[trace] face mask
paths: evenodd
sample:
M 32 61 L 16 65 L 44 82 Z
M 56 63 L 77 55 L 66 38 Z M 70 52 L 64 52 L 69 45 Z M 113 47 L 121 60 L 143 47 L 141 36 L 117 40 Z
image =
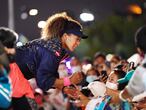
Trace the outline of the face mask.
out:
M 106 85 L 106 87 L 110 89 L 117 90 L 118 90 L 118 85 L 114 83 L 108 82 L 107 80 Z
M 71 71 L 72 69 L 72 73 L 81 72 L 81 67 L 79 66 L 75 66 L 73 67 L 72 67 Z
M 7 54 L 8 60 L 9 58 L 10 63 L 13 63 L 15 61 L 14 56 L 15 55 Z
M 96 81 L 89 83 L 90 84 L 86 87 L 89 89 L 90 89 L 90 90 L 94 96 L 95 97 L 100 96 L 104 96 L 106 91 L 106 87 L 104 83 L 97 81 Z
M 68 76 L 68 71 L 66 70 L 59 70 L 58 73 L 59 73 L 59 77 L 62 78 Z
M 90 75 L 86 77 L 86 81 L 89 83 L 90 83 L 97 79 L 97 76 L 95 75 Z

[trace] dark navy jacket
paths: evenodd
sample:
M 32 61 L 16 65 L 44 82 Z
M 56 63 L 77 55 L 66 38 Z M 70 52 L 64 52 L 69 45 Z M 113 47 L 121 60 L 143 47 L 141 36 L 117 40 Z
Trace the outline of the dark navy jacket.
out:
M 58 38 L 54 38 L 48 41 L 44 41 L 43 39 L 37 39 L 27 43 L 26 45 L 16 48 L 16 54 L 15 58 L 16 62 L 20 68 L 26 79 L 30 79 L 34 77 L 36 78 L 37 84 L 41 89 L 45 91 L 52 87 L 55 81 L 55 79 L 59 77 L 59 76 L 58 72 L 57 72 L 60 61 L 66 57 L 67 56 L 66 51 L 66 50 L 62 48 L 61 43 Z

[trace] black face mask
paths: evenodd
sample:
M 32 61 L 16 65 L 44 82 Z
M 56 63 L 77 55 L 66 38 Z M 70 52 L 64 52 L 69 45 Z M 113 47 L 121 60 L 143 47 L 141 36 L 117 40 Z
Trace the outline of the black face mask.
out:
M 16 60 L 14 60 L 14 55 L 10 54 L 7 54 L 7 58 L 8 57 L 10 63 L 12 63 Z

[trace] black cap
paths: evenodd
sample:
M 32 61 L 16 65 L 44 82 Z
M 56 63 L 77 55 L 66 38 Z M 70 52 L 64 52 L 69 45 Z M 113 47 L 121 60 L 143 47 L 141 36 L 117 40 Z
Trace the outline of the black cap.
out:
M 82 29 L 80 28 L 73 28 L 75 29 L 66 30 L 65 33 L 69 34 L 73 34 L 83 39 L 85 39 L 89 37 L 84 34 L 83 33 Z

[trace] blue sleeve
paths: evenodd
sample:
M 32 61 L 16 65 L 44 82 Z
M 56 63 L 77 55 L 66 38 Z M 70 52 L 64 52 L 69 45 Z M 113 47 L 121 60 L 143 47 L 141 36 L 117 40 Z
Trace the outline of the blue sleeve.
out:
M 58 72 L 57 71 L 59 63 L 58 64 L 57 58 L 52 52 L 44 51 L 43 52 L 41 56 L 41 60 L 39 65 L 37 66 L 39 66 L 37 70 L 36 78 L 38 87 L 42 89 L 43 91 L 47 91 L 49 89 L 53 86 L 55 81 L 58 76 Z
M 9 82 L 9 78 L 7 76 L 3 76 L 3 78 L 1 75 L 0 80 L 0 108 L 8 108 L 10 106 L 11 102 L 11 86 Z

